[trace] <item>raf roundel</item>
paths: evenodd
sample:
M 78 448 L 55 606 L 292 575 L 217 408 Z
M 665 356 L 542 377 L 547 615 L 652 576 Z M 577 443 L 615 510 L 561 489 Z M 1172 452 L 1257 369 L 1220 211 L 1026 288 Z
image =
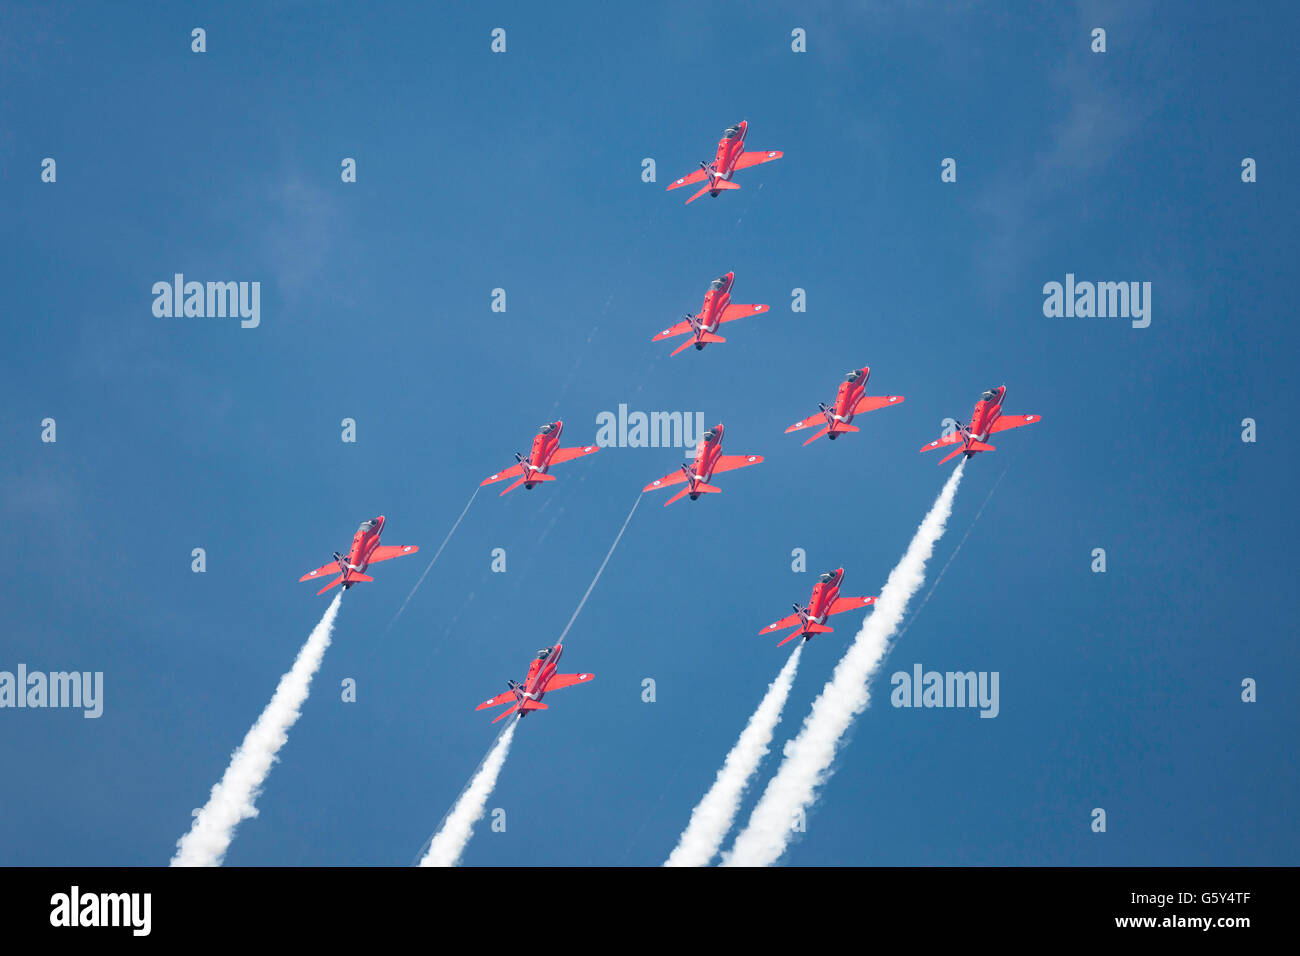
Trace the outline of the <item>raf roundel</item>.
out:
M 749 456 L 748 459 L 749 462 L 754 462 L 758 459 L 757 458 L 756 456 Z

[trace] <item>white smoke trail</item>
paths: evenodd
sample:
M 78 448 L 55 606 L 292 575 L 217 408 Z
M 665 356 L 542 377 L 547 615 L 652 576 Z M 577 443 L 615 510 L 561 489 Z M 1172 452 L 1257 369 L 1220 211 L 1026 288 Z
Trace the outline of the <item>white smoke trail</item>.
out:
M 480 489 L 476 488 L 460 514 L 438 548 L 427 566 L 388 625 L 390 630 L 404 611 L 409 602 L 421 585 L 462 521 L 476 497 Z
M 783 854 L 791 837 L 796 813 L 811 806 L 818 788 L 830 777 L 837 747 L 856 716 L 870 703 L 869 680 L 887 652 L 890 638 L 902 620 L 908 603 L 924 582 L 925 566 L 945 528 L 967 459 L 961 459 L 886 582 L 870 614 L 811 709 L 798 735 L 785 746 L 784 759 L 729 853 L 723 854 L 723 866 L 757 866 L 774 864 Z
M 171 866 L 220 866 L 237 826 L 243 820 L 257 815 L 255 801 L 308 695 L 311 682 L 330 643 L 332 630 L 341 605 L 342 591 L 334 598 L 300 650 L 289 672 L 282 676 L 270 702 L 246 735 L 219 782 L 213 786 L 208 803 L 196 813 L 191 830 L 177 842 L 177 851 L 171 861 Z
M 483 814 L 487 801 L 493 790 L 508 753 L 519 719 L 518 714 L 512 718 L 491 749 L 430 842 L 427 852 L 419 866 L 456 866 L 472 834 L 473 826 Z
M 774 732 L 793 684 L 804 642 L 801 639 L 772 683 L 718 772 L 714 783 L 693 811 L 687 827 L 664 866 L 706 866 L 718 851 L 738 812 L 745 789 L 769 748 Z

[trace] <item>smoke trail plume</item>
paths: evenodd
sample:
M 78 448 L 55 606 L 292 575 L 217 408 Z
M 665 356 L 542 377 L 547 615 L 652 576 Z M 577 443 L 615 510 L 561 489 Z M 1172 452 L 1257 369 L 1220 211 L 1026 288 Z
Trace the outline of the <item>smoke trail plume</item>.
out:
M 484 813 L 487 800 L 491 794 L 506 758 L 519 721 L 519 715 L 515 715 L 502 732 L 432 839 L 420 866 L 456 866 L 472 834 L 473 826 Z
M 235 752 L 221 780 L 213 787 L 207 804 L 196 812 L 191 830 L 177 842 L 177 851 L 171 861 L 171 866 L 220 866 L 237 826 L 243 820 L 257 815 L 255 801 L 308 695 L 311 682 L 330 643 L 332 630 L 341 605 L 342 591 L 335 597 L 299 652 L 290 671 L 283 675 L 269 703 Z
M 877 602 L 806 718 L 799 734 L 785 746 L 784 759 L 729 853 L 724 854 L 723 866 L 756 866 L 773 864 L 781 857 L 788 845 L 796 812 L 804 810 L 815 800 L 817 788 L 828 780 L 838 745 L 856 716 L 869 704 L 869 680 L 887 652 L 889 641 L 902 620 L 908 603 L 923 584 L 925 567 L 946 525 L 967 459 L 961 459 L 880 592 Z
M 793 684 L 804 642 L 800 641 L 769 688 L 718 772 L 714 783 L 693 811 L 689 823 L 664 866 L 706 866 L 718 851 L 738 812 L 745 789 L 768 750 L 776 727 Z

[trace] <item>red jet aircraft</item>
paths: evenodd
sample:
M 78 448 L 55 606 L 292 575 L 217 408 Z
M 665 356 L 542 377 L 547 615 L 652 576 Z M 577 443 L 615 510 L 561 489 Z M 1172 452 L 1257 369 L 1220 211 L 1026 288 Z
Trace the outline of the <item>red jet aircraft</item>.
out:
M 687 487 L 665 502 L 665 507 L 688 495 L 696 501 L 702 493 L 720 493 L 721 489 L 707 483 L 714 474 L 745 467 L 764 461 L 763 456 L 721 455 L 721 445 L 725 426 L 718 424 L 714 428 L 707 430 L 697 448 L 693 465 L 682 465 L 680 469 L 650 483 L 643 489 L 643 493 L 686 481 Z
M 356 532 L 348 554 L 333 553 L 335 560 L 300 577 L 300 582 L 314 579 L 335 573 L 341 575 L 323 587 L 317 594 L 322 594 L 339 584 L 346 590 L 358 582 L 372 582 L 373 578 L 364 573 L 370 564 L 414 553 L 419 550 L 418 546 L 380 545 L 380 539 L 386 518 L 380 515 L 361 524 Z
M 858 427 L 851 424 L 856 415 L 904 402 L 904 396 L 865 396 L 865 387 L 870 377 L 870 368 L 865 366 L 849 372 L 839 386 L 835 400 L 830 406 L 819 403 L 820 414 L 814 415 L 797 422 L 785 430 L 787 434 L 802 429 L 818 426 L 824 426 L 802 444 L 806 445 L 827 434 L 832 441 L 844 433 L 860 431 Z
M 509 478 L 519 478 L 501 492 L 501 497 L 521 484 L 530 491 L 539 482 L 556 480 L 548 473 L 550 466 L 600 451 L 596 445 L 580 447 L 559 448 L 559 441 L 563 428 L 563 421 L 557 421 L 540 427 L 527 458 L 516 453 L 517 464 L 501 472 L 491 475 L 480 483 L 480 487 Z
M 768 311 L 769 305 L 758 305 L 731 303 L 730 296 L 734 281 L 734 272 L 730 272 L 711 281 L 699 315 L 686 314 L 683 320 L 657 334 L 651 341 L 658 341 L 692 332 L 692 337 L 673 352 L 673 357 L 693 345 L 700 351 L 709 343 L 724 343 L 726 339 L 714 333 L 720 324 Z
M 779 643 L 778 647 L 800 636 L 807 642 L 814 634 L 829 633 L 834 630 L 824 624 L 828 616 L 868 606 L 876 602 L 876 597 L 839 597 L 839 589 L 844 577 L 844 569 L 840 568 L 833 571 L 821 574 L 812 592 L 808 605 L 804 607 L 794 604 L 795 613 L 771 624 L 758 633 L 764 635 L 789 627 L 795 627 L 794 631 Z
M 489 709 L 513 701 L 514 705 L 494 719 L 493 724 L 518 710 L 520 719 L 532 710 L 548 709 L 542 698 L 549 692 L 589 681 L 595 676 L 591 674 L 557 674 L 556 670 L 564 647 L 558 643 L 554 646 L 539 650 L 536 657 L 531 663 L 527 676 L 522 683 L 511 680 L 507 681 L 509 690 L 481 703 L 475 710 Z
M 700 162 L 700 169 L 669 184 L 668 190 L 708 180 L 704 186 L 687 200 L 686 205 L 708 192 L 716 199 L 720 191 L 740 189 L 739 185 L 730 181 L 735 171 L 771 161 L 783 157 L 783 151 L 744 151 L 744 142 L 748 125 L 746 120 L 734 126 L 727 128 L 718 144 L 715 160 L 710 163 Z
M 924 452 L 943 446 L 956 445 L 960 446 L 940 461 L 940 465 L 964 452 L 968 459 L 978 452 L 993 451 L 995 447 L 985 443 L 991 434 L 1039 422 L 1042 416 L 1032 415 L 1003 416 L 1001 411 L 1007 387 L 1003 385 L 984 392 L 975 405 L 969 425 L 959 425 L 957 429 L 948 435 L 925 445 L 920 451 Z

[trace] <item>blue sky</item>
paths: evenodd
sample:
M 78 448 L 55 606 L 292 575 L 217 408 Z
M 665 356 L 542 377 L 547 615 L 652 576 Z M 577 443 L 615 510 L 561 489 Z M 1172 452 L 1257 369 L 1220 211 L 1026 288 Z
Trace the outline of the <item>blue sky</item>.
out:
M 592 440 L 602 410 L 690 411 L 727 424 L 726 452 L 764 454 L 763 465 L 724 477 L 722 494 L 665 508 L 648 495 L 567 640 L 565 667 L 597 674 L 523 724 L 490 807 L 506 810 L 506 832 L 478 831 L 465 864 L 659 864 L 785 656 L 755 632 L 809 592 L 816 571 L 845 565 L 849 593 L 876 593 L 947 476 L 917 450 L 991 384 L 1008 384 L 1007 411 L 1045 417 L 971 462 L 932 572 L 962 549 L 888 661 L 790 864 L 1294 864 L 1297 859 L 1293 481 L 1295 180 L 1293 8 L 1177 4 L 984 5 L 733 4 L 626 8 L 501 3 L 489 9 L 301 4 L 0 9 L 0 173 L 6 341 L 0 520 L 10 545 L 0 669 L 104 671 L 104 713 L 0 710 L 0 863 L 162 865 L 326 605 L 296 578 L 345 546 L 362 518 L 387 514 L 386 543 L 436 547 L 476 486 L 557 416 L 575 444 Z M 611 449 L 555 469 L 557 481 L 534 491 L 481 495 L 396 627 L 386 627 L 426 560 L 388 562 L 348 595 L 314 689 L 228 864 L 406 865 L 456 797 L 495 733 L 475 703 L 500 690 L 564 627 L 643 484 L 676 466 L 674 449 Z M 890 708 L 887 675 L 914 665 L 1000 673 L 1000 714 Z M 727 344 L 675 357 L 649 338 L 700 301 L 710 278 L 731 269 L 739 301 L 771 303 L 770 313 L 727 328 Z M 150 287 L 179 271 L 191 279 L 260 281 L 262 323 L 154 317 Z M 1042 285 L 1065 278 L 1152 282 L 1153 322 L 1044 318 Z M 872 393 L 907 396 L 834 445 L 781 434 L 860 364 L 872 365 Z M 722 128 L 744 118 L 752 147 L 785 150 L 785 159 L 737 175 L 742 190 L 687 206 L 664 186 L 710 156 Z M 807 648 L 777 744 L 795 729 L 859 624 L 852 614 Z M 1088 51 L 1094 26 L 1108 29 L 1106 54 Z M 357 159 L 358 182 L 339 182 L 342 158 Z M 808 53 L 790 52 L 792 28 L 807 29 Z M 942 158 L 957 159 L 958 182 L 940 183 Z M 342 418 L 357 420 L 358 443 L 340 442 Z M 189 51 L 194 26 L 207 29 L 207 53 Z M 506 549 L 507 573 L 489 572 L 492 548 Z M 1107 833 L 1089 831 L 1092 808 L 1106 808 Z M 807 313 L 790 311 L 791 289 L 807 289 Z M 57 183 L 40 182 L 42 158 L 57 160 Z M 496 26 L 508 31 L 504 56 L 488 50 Z M 642 158 L 656 159 L 658 183 L 640 181 Z M 1258 161 L 1258 183 L 1240 181 L 1245 156 Z M 791 572 L 793 548 L 806 549 L 809 573 Z M 190 572 L 194 547 L 207 549 L 207 573 Z M 39 441 L 44 418 L 57 420 L 57 443 Z M 1258 702 L 1240 702 L 1245 677 L 1258 681 Z M 489 310 L 495 287 L 507 289 L 507 312 Z M 1089 570 L 1096 547 L 1107 549 L 1107 573 Z M 1242 419 L 1257 421 L 1258 442 L 1242 443 Z

